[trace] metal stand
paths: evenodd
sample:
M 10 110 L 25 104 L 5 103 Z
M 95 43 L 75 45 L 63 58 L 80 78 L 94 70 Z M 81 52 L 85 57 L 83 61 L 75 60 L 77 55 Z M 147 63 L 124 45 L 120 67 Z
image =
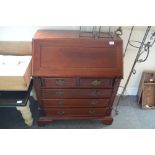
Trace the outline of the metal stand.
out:
M 113 40 L 113 38 L 115 34 L 119 35 L 122 34 L 122 30 L 121 27 L 119 27 L 115 30 L 112 30 L 111 26 L 106 26 L 108 27 L 102 26 L 80 26 L 80 30 L 79 37 L 87 37 L 96 39 L 103 38 L 109 38 Z
M 137 73 L 136 72 L 135 68 L 136 64 L 136 63 L 141 62 L 139 63 L 146 61 L 149 55 L 150 47 L 152 47 L 154 45 L 155 41 L 155 31 L 152 35 L 150 39 L 150 41 L 153 40 L 151 44 L 151 42 L 148 42 L 145 44 L 147 38 L 151 28 L 151 26 L 148 26 L 145 32 L 144 36 L 142 40 L 142 42 L 134 41 L 135 42 L 141 43 L 139 47 L 136 47 L 132 45 L 130 40 L 133 30 L 134 27 L 131 28 L 131 30 L 128 41 L 124 54 L 124 57 L 127 51 L 128 45 L 130 45 L 136 48 L 138 48 L 138 51 L 133 64 L 132 67 L 131 71 L 130 72 L 122 92 L 118 99 L 116 106 L 115 113 L 118 114 L 118 107 L 120 100 L 124 94 L 128 85 L 129 82 L 132 75 L 133 74 Z M 145 51 L 147 54 L 145 58 L 144 59 L 140 59 L 140 57 Z M 144 50 L 144 51 L 141 50 L 145 49 Z

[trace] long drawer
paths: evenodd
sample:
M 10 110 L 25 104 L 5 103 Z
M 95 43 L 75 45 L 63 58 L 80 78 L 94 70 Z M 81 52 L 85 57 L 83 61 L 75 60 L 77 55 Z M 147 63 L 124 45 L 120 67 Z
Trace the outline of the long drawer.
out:
M 69 116 L 105 116 L 110 114 L 111 110 L 108 108 L 68 108 L 70 109 L 66 108 L 67 109 L 63 108 L 48 108 L 46 109 L 45 107 L 44 111 L 45 115 L 50 116 L 56 116 L 60 117 Z
M 109 104 L 109 99 L 44 99 L 42 100 L 41 101 L 41 105 L 44 107 L 107 107 Z
M 41 89 L 41 98 L 44 99 L 50 99 L 59 98 L 63 99 L 64 97 L 64 99 L 69 98 L 108 98 L 110 97 L 112 93 L 112 89 Z

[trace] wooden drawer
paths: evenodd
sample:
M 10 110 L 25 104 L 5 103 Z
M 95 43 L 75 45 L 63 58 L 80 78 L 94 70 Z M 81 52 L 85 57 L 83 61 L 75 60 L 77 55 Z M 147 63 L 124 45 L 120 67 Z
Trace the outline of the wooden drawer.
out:
M 50 99 L 59 98 L 63 99 L 68 98 L 82 98 L 80 99 L 85 98 L 108 98 L 110 97 L 112 93 L 112 89 L 42 89 L 41 92 L 41 98 L 44 99 Z
M 43 99 L 45 100 L 41 100 L 41 103 L 43 107 L 107 107 L 109 104 L 109 99 Z
M 49 109 L 44 109 L 44 111 L 45 115 L 50 116 L 64 117 L 67 116 L 103 116 L 110 115 L 108 114 L 112 111 L 108 108 L 68 108 L 70 109 L 66 108 L 68 109 L 62 108 L 47 108 Z
M 75 88 L 76 86 L 76 78 L 41 78 L 41 86 L 44 88 Z
M 81 78 L 80 81 L 80 88 L 112 88 L 113 86 L 114 79 L 110 78 L 111 79 L 105 78 Z

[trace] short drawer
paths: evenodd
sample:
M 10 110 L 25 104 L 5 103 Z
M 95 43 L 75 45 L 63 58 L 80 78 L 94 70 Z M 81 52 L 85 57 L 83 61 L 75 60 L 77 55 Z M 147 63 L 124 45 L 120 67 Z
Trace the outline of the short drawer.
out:
M 42 102 L 41 103 L 43 107 L 107 107 L 109 104 L 109 99 L 44 99 L 40 101 Z
M 73 116 L 103 116 L 110 115 L 111 111 L 109 108 L 67 108 L 69 109 L 61 108 L 47 108 L 49 109 L 44 109 L 44 111 L 45 115 L 50 116 L 54 116 L 52 117 L 56 116 L 58 117 Z
M 109 79 L 107 78 L 81 78 L 80 81 L 80 88 L 112 88 L 113 86 L 114 79 L 110 78 Z
M 41 86 L 44 88 L 75 88 L 76 86 L 76 78 L 41 78 Z
M 63 99 L 70 98 L 82 98 L 80 99 L 85 98 L 108 98 L 110 97 L 112 93 L 112 89 L 42 89 L 41 92 L 41 98 L 44 99 L 52 99 L 56 98 L 60 99 L 59 98 Z

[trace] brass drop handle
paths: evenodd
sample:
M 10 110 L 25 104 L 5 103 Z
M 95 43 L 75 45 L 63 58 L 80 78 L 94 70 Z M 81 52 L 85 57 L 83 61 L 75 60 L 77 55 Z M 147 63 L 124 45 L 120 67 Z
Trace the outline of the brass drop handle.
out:
M 60 100 L 59 99 L 58 104 L 63 105 L 64 104 L 64 100 Z
M 65 93 L 62 91 L 56 91 L 56 95 L 59 96 L 61 96 Z
M 93 109 L 91 109 L 90 111 L 89 109 L 89 114 L 95 114 L 97 112 Z
M 94 86 L 98 86 L 102 84 L 100 83 L 103 81 L 99 80 L 95 80 L 90 83 Z
M 64 115 L 65 112 L 63 111 L 58 111 L 57 113 L 60 115 Z
M 60 86 L 61 85 L 63 85 L 65 81 L 63 80 L 65 79 L 57 79 L 56 82 L 56 84 Z
M 100 92 L 101 91 L 96 90 L 92 92 L 92 95 L 96 97 L 97 96 L 101 95 Z
M 94 105 L 97 104 L 98 101 L 96 100 L 91 100 L 90 104 Z

